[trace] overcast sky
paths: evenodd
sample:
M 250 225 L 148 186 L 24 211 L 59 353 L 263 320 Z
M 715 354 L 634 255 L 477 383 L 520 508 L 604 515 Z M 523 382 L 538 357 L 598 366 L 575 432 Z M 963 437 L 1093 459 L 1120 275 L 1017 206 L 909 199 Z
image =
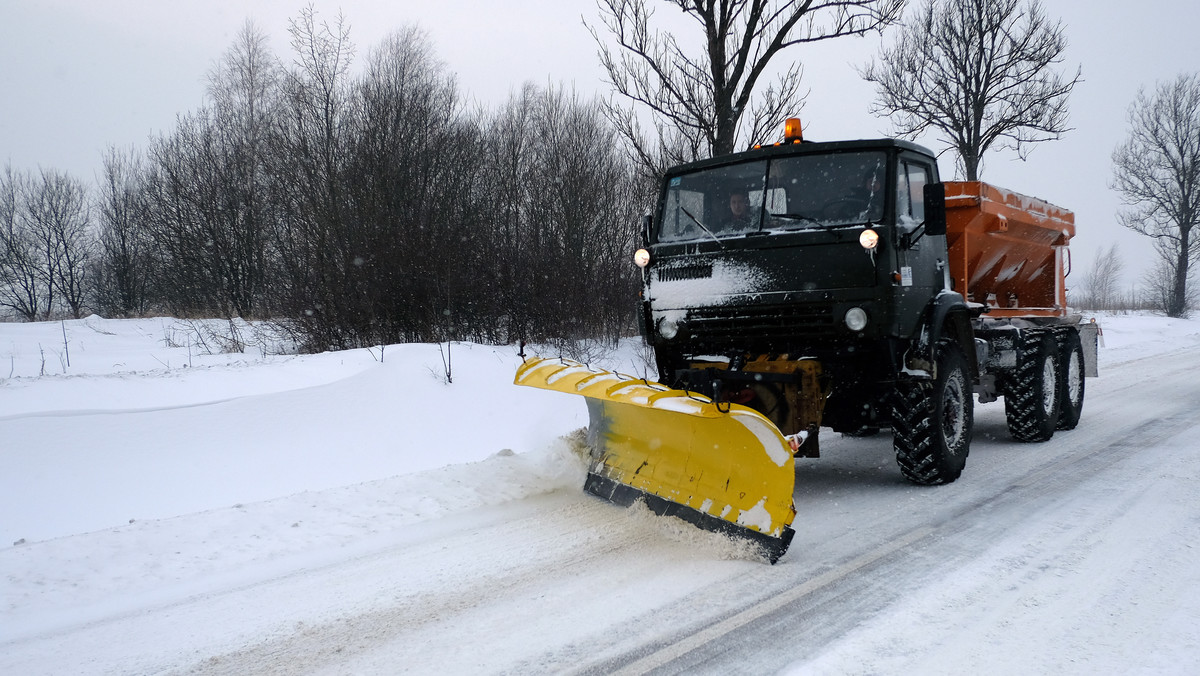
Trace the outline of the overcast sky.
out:
M 249 18 L 270 37 L 274 53 L 289 62 L 287 23 L 308 2 L 293 0 L 0 0 L 0 161 L 17 169 L 56 168 L 89 180 L 99 171 L 103 150 L 110 145 L 145 147 L 149 135 L 170 131 L 177 115 L 203 105 L 206 74 Z M 1077 237 L 1073 242 L 1076 285 L 1098 249 L 1119 241 L 1126 260 L 1125 286 L 1131 285 L 1152 257 L 1149 240 L 1115 224 L 1119 198 L 1109 189 L 1112 149 L 1127 136 L 1126 111 L 1138 89 L 1200 69 L 1200 48 L 1194 34 L 1200 24 L 1200 1 L 1160 0 L 1143 3 L 1112 0 L 1042 0 L 1047 13 L 1064 21 L 1068 36 L 1067 67 L 1083 66 L 1083 79 L 1071 98 L 1071 132 L 1061 141 L 1040 145 L 1024 163 L 1008 152 L 986 155 L 983 180 L 1050 201 L 1076 212 Z M 423 27 L 465 94 L 486 106 L 497 105 L 525 81 L 565 83 L 584 95 L 607 94 L 595 56 L 595 44 L 582 21 L 597 19 L 594 0 L 313 0 L 319 16 L 332 20 L 340 9 L 347 19 L 360 60 L 387 33 L 410 23 Z M 803 111 L 807 137 L 815 140 L 876 137 L 889 133 L 888 123 L 867 113 L 873 90 L 854 70 L 878 52 L 881 39 L 873 37 L 793 48 L 781 57 L 802 61 L 810 94 Z M 953 161 L 946 155 L 941 170 L 949 177 Z M 919 140 L 940 151 L 936 138 Z M 664 1 L 658 11 L 665 15 L 674 10 Z

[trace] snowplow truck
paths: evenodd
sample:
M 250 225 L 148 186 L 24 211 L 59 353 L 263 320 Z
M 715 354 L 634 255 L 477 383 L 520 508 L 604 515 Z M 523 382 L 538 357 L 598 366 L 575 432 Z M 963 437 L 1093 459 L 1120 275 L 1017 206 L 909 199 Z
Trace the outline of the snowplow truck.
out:
M 658 382 L 554 358 L 529 360 L 517 372 L 516 383 L 585 396 L 589 406 L 591 462 L 585 490 L 622 505 L 642 500 L 651 510 L 751 541 L 774 563 L 793 539 L 795 457 L 819 457 L 822 427 L 849 436 L 890 430 L 900 474 L 919 485 L 945 484 L 959 479 L 970 451 L 975 397 L 983 404 L 1003 398 L 1009 432 L 1019 442 L 1040 442 L 1079 424 L 1086 376 L 1096 376 L 1097 325 L 1067 311 L 1065 282 L 1075 221 L 1071 211 L 981 182 L 941 182 L 935 155 L 917 144 L 892 139 L 810 143 L 802 138 L 798 120 L 789 120 L 783 142 L 672 168 L 663 179 L 656 208 L 643 222 L 644 247 L 634 254 L 643 276 L 639 315 L 642 332 L 657 361 Z

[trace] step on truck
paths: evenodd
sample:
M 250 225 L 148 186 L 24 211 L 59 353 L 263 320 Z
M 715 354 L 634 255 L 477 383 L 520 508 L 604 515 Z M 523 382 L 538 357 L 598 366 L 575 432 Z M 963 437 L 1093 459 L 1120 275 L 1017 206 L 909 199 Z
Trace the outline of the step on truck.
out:
M 897 464 L 903 477 L 922 486 L 954 482 L 964 470 L 971 444 L 974 402 L 1004 401 L 1008 430 L 1019 442 L 1041 442 L 1080 423 L 1086 376 L 1096 376 L 1097 327 L 1066 308 L 1068 245 L 1075 232 L 1073 213 L 1046 202 L 980 182 L 942 182 L 933 153 L 902 139 L 806 142 L 797 120 L 789 120 L 783 142 L 672 168 L 664 175 L 656 208 L 642 223 L 643 246 L 634 256 L 643 278 L 638 321 L 657 362 L 657 382 L 555 358 L 529 359 L 517 370 L 516 383 L 582 395 L 589 405 L 591 462 L 585 490 L 622 505 L 642 501 L 653 511 L 753 542 L 772 563 L 784 554 L 793 536 L 795 457 L 819 457 L 821 429 L 860 436 L 890 429 Z

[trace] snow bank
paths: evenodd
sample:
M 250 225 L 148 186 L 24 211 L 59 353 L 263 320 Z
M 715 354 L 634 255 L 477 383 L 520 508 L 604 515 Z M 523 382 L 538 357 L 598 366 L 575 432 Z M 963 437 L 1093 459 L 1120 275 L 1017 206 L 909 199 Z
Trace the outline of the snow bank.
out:
M 304 356 L 264 354 L 256 348 L 233 354 L 191 354 L 168 336 L 175 325 L 168 320 L 110 321 L 93 317 L 76 323 L 0 324 L 0 359 L 15 375 L 0 382 L 0 514 L 0 547 L 22 540 L 30 542 L 271 499 L 307 491 L 319 491 L 484 460 L 503 450 L 545 451 L 561 436 L 587 425 L 584 400 L 511 385 L 519 359 L 512 348 L 455 344 L 449 347 L 452 382 L 446 382 L 446 345 L 405 345 Z M 65 324 L 71 356 L 42 375 L 45 346 L 60 338 Z

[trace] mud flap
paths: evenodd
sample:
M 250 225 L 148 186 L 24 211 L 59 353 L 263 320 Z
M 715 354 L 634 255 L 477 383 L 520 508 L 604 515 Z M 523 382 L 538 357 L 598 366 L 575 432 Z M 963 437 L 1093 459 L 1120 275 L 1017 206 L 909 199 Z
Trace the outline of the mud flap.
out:
M 769 420 L 751 408 L 733 404 L 716 404 L 706 397 L 561 359 L 533 359 L 520 366 L 514 383 L 585 396 L 590 418 L 588 437 L 593 459 L 584 489 L 615 504 L 629 505 L 641 499 L 655 513 L 677 517 L 707 530 L 745 539 L 755 544 L 772 563 L 784 554 L 794 534 L 791 525 L 794 518 L 794 460 L 788 442 Z

